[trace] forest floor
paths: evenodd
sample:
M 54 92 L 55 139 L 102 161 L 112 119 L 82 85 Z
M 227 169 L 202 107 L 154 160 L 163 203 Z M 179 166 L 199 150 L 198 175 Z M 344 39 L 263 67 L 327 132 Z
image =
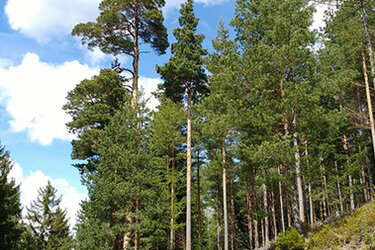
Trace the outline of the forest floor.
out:
M 375 249 L 375 202 L 372 202 L 356 210 L 349 215 L 329 224 L 317 228 L 310 233 L 306 241 L 306 249 L 343 249 L 347 250 L 352 249 Z

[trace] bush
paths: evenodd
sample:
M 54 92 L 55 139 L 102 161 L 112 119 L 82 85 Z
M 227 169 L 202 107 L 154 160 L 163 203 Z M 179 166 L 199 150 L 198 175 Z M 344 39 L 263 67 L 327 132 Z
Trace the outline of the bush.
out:
M 279 233 L 277 239 L 275 243 L 276 247 L 277 250 L 303 250 L 304 248 L 304 242 L 303 235 L 298 233 L 298 231 L 294 228 L 290 228 L 284 233 Z

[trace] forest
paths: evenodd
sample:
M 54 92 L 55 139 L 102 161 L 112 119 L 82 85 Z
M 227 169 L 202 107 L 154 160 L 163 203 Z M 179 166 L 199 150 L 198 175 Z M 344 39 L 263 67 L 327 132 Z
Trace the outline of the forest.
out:
M 66 125 L 73 135 L 71 156 L 88 192 L 88 199 L 82 202 L 76 225 L 71 230 L 54 188 L 50 183 L 39 192 L 38 198 L 28 210 L 26 220 L 22 220 L 18 186 L 7 177 L 12 166 L 8 153 L 3 147 L 0 153 L 0 233 L 0 249 L 179 249 L 269 249 L 322 249 L 318 245 L 300 246 L 285 245 L 285 241 L 306 236 L 315 228 L 330 224 L 374 200 L 375 128 L 372 102 L 375 97 L 375 58 L 374 54 L 375 30 L 375 0 L 308 1 L 304 0 L 237 0 L 234 16 L 230 23 L 219 22 L 216 37 L 212 42 L 214 51 L 210 52 L 202 45 L 206 35 L 198 33 L 199 18 L 194 14 L 194 0 L 187 0 L 181 6 L 172 39 L 168 37 L 163 14 L 164 0 L 103 0 L 99 6 L 100 14 L 95 21 L 76 24 L 71 35 L 79 38 L 83 45 L 116 57 L 127 56 L 133 61 L 130 68 L 125 67 L 116 59 L 96 76 L 78 83 L 68 94 L 64 109 L 73 119 Z M 155 65 L 161 81 L 154 95 L 160 101 L 156 110 L 150 110 L 139 81 L 143 49 L 147 49 L 158 55 L 165 54 L 170 46 L 171 56 L 164 65 Z M 327 6 L 324 18 L 325 26 L 318 31 L 311 28 L 315 10 Z

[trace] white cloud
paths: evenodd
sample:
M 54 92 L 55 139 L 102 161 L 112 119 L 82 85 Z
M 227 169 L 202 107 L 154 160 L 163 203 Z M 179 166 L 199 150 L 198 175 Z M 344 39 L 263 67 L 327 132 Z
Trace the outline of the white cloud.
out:
M 98 14 L 98 6 L 101 0 L 20 0 L 8 0 L 5 9 L 5 13 L 7 14 L 9 23 L 12 29 L 18 30 L 23 34 L 39 41 L 40 42 L 47 42 L 54 38 L 69 34 L 74 26 L 78 23 L 94 20 Z
M 69 34 L 74 26 L 79 23 L 95 20 L 99 13 L 98 6 L 101 0 L 7 0 L 7 3 L 5 7 L 5 12 L 8 17 L 8 21 L 12 29 L 17 30 L 21 33 L 27 36 L 35 39 L 39 42 L 44 43 Z M 167 0 L 164 8 L 164 12 L 174 9 L 178 9 L 185 0 Z M 228 0 L 196 0 L 197 3 L 201 3 L 207 5 L 215 5 L 230 1 Z
M 147 100 L 148 100 L 147 105 L 147 107 L 151 110 L 155 110 L 158 105 L 159 105 L 159 101 L 151 94 L 157 90 L 157 88 L 158 84 L 162 81 L 161 80 L 157 78 L 152 78 L 140 77 L 139 82 L 141 90 L 144 94 L 144 99 Z
M 90 68 L 86 65 L 82 65 L 77 61 L 66 62 L 60 65 L 41 62 L 37 54 L 27 53 L 24 57 L 20 65 L 3 68 L 0 67 L 0 85 L 2 97 L 7 97 L 6 109 L 12 118 L 10 125 L 13 132 L 27 131 L 32 141 L 36 141 L 44 145 L 48 145 L 55 139 L 71 140 L 72 136 L 68 132 L 65 125 L 71 118 L 61 109 L 66 102 L 66 98 L 68 91 L 72 89 L 82 80 L 96 74 L 99 70 Z
M 6 100 L 6 109 L 12 118 L 9 122 L 12 132 L 17 132 L 26 131 L 30 137 L 31 141 L 35 141 L 43 145 L 48 145 L 52 143 L 54 139 L 71 140 L 74 136 L 69 133 L 65 125 L 72 118 L 62 110 L 63 105 L 67 102 L 66 97 L 68 92 L 84 79 L 90 78 L 99 72 L 97 68 L 92 68 L 87 65 L 83 65 L 76 61 L 72 61 L 61 64 L 53 64 L 40 61 L 38 55 L 31 53 L 27 53 L 24 57 L 20 65 L 0 68 L 0 99 Z M 153 110 L 157 105 L 157 100 L 150 94 L 157 89 L 157 85 L 160 81 L 159 79 L 149 78 L 140 76 L 140 85 L 144 90 L 146 99 L 151 98 L 147 106 Z M 127 60 L 125 58 L 120 58 L 121 63 Z
M 71 227 L 73 227 L 76 222 L 76 215 L 80 207 L 80 202 L 87 198 L 87 194 L 80 192 L 66 180 L 60 178 L 54 179 L 46 175 L 40 170 L 34 171 L 36 172 L 31 172 L 26 176 L 23 175 L 23 171 L 19 164 L 15 163 L 13 168 L 10 174 L 10 177 L 15 179 L 17 184 L 21 184 L 20 188 L 21 196 L 21 203 L 23 207 L 23 216 L 27 215 L 27 211 L 26 207 L 30 207 L 30 203 L 37 198 L 38 194 L 38 190 L 45 187 L 49 181 L 57 190 L 57 198 L 62 196 L 62 200 L 60 206 L 67 211 L 67 216 L 70 220 Z

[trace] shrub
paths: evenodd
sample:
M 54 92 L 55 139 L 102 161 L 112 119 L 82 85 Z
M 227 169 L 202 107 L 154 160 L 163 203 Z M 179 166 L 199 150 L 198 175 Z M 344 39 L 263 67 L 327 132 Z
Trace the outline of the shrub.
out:
M 294 228 L 290 228 L 284 233 L 279 233 L 277 239 L 275 243 L 276 247 L 277 250 L 303 250 L 304 248 L 304 242 L 303 235 L 298 233 L 298 231 Z

